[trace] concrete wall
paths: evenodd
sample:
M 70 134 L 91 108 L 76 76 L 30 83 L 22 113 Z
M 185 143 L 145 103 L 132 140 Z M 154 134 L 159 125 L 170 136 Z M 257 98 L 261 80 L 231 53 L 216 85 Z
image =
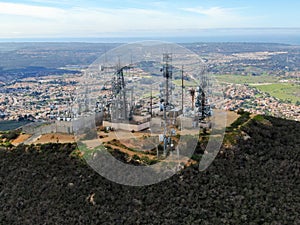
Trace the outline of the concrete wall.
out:
M 57 133 L 74 134 L 72 133 L 80 134 L 84 133 L 84 131 L 88 128 L 95 128 L 97 122 L 97 126 L 98 125 L 103 123 L 103 117 L 102 113 L 95 113 L 97 114 L 93 114 L 78 118 L 74 120 L 70 121 L 54 121 L 42 123 L 34 123 L 23 127 L 22 131 L 29 134 L 38 134 L 43 135 L 41 134 Z
M 117 123 L 112 123 L 107 121 L 103 121 L 103 126 L 106 127 L 111 127 L 117 130 L 135 131 L 139 131 L 144 130 L 150 128 L 150 122 L 148 122 L 136 125 L 136 124 Z
M 179 127 L 181 127 L 181 129 L 189 129 L 193 128 L 193 118 L 186 117 L 180 116 L 176 119 L 176 125 Z
M 151 116 L 150 115 L 146 116 L 141 116 L 133 115 L 133 121 L 141 123 L 145 123 L 150 121 L 151 120 Z

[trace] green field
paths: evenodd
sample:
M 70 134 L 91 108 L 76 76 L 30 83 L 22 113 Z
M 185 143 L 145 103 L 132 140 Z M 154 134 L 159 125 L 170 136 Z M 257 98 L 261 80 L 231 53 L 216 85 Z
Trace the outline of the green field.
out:
M 286 83 L 278 83 L 281 78 L 273 76 L 268 75 L 264 74 L 266 75 L 257 76 L 247 75 L 214 75 L 215 79 L 220 82 L 222 83 L 243 84 L 248 84 L 253 87 L 257 88 L 259 91 L 267 93 L 274 97 L 275 97 L 284 101 L 290 101 L 290 102 L 295 104 L 300 98 L 300 85 L 298 84 Z
M 220 82 L 230 83 L 237 84 L 247 84 L 266 83 L 275 83 L 279 81 L 279 78 L 273 76 L 267 75 L 256 76 L 248 75 L 214 75 L 215 79 Z
M 300 98 L 300 85 L 298 84 L 280 83 L 276 83 L 278 84 L 259 85 L 250 85 L 255 87 L 259 90 L 263 92 L 269 93 L 270 95 L 282 100 L 286 101 L 287 100 L 291 101 L 292 103 L 296 103 Z
M 184 86 L 187 87 L 195 87 L 199 85 L 194 81 L 188 81 L 184 80 Z M 177 86 L 181 86 L 182 84 L 181 78 L 180 80 L 174 80 L 173 83 Z

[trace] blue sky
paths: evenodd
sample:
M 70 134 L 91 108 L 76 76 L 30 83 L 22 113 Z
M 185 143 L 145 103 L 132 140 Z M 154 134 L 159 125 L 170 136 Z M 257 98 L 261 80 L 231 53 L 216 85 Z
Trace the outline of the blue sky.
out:
M 90 37 L 133 36 L 188 36 L 206 33 L 202 31 L 223 28 L 290 28 L 292 29 L 300 27 L 300 0 L 295 0 L 278 1 L 264 0 L 192 0 L 188 1 L 170 0 L 161 1 L 123 0 L 124 1 L 108 0 L 95 1 L 87 0 L 22 0 L 3 1 L 0 0 L 0 38 L 61 37 Z

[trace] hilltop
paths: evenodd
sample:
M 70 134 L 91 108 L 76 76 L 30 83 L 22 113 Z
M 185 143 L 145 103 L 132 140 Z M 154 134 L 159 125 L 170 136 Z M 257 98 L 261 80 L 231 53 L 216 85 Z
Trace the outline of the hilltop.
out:
M 124 186 L 110 182 L 96 173 L 78 156 L 73 151 L 77 149 L 75 144 L 51 144 L 32 146 L 21 146 L 8 150 L 0 150 L 0 160 L 1 164 L 0 173 L 0 224 L 275 224 L 300 224 L 300 183 L 299 179 L 300 163 L 299 147 L 300 143 L 300 123 L 293 121 L 266 116 L 256 116 L 248 121 L 238 121 L 227 129 L 224 144 L 216 159 L 206 171 L 199 172 L 197 164 L 188 167 L 168 180 L 154 185 L 142 187 L 132 187 Z M 201 155 L 204 149 L 200 143 L 195 154 Z M 124 160 L 124 155 L 116 154 L 117 159 Z

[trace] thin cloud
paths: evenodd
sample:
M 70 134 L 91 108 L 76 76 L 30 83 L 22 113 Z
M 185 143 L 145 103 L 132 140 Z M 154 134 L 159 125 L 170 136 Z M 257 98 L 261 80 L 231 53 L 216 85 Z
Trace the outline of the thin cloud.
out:
M 50 4 L 58 5 L 65 4 L 63 5 L 67 4 L 69 5 L 73 3 L 68 0 L 30 0 L 31 3 L 35 3 Z
M 163 33 L 176 35 L 180 29 L 189 29 L 191 30 L 207 28 L 232 27 L 240 27 L 250 21 L 234 13 L 234 9 L 222 8 L 218 7 L 185 9 L 186 11 L 193 12 L 187 14 L 177 10 L 169 10 L 157 8 L 139 8 L 135 7 L 121 8 L 89 7 L 69 7 L 67 8 L 39 6 L 26 4 L 8 3 L 0 3 L 0 19 L 8 21 L 5 23 L 0 23 L 0 38 L 32 36 L 87 36 L 111 34 L 117 34 L 121 33 L 131 35 L 147 34 L 151 35 L 153 33 L 163 34 Z
M 231 8 L 213 7 L 207 8 L 201 7 L 197 7 L 195 8 L 183 8 L 182 10 L 189 12 L 191 12 L 207 16 L 212 17 L 229 16 L 234 16 L 236 13 L 237 8 Z
M 31 36 L 56 35 L 67 36 L 71 35 L 83 36 L 87 36 L 95 34 L 119 32 L 129 32 L 133 30 L 153 29 L 161 27 L 161 18 L 167 18 L 166 13 L 157 10 L 133 8 L 116 9 L 108 8 L 90 8 L 74 7 L 65 9 L 54 7 L 48 7 L 22 4 L 12 3 L 0 3 L 0 16 L 3 20 L 7 20 L 7 23 L 0 23 L 0 37 Z
M 64 14 L 66 12 L 62 9 L 61 9 L 53 7 L 35 6 L 31 5 L 23 4 L 12 3 L 0 2 L 0 14 L 5 15 L 21 16 L 32 17 L 40 18 L 45 19 L 51 19 Z

